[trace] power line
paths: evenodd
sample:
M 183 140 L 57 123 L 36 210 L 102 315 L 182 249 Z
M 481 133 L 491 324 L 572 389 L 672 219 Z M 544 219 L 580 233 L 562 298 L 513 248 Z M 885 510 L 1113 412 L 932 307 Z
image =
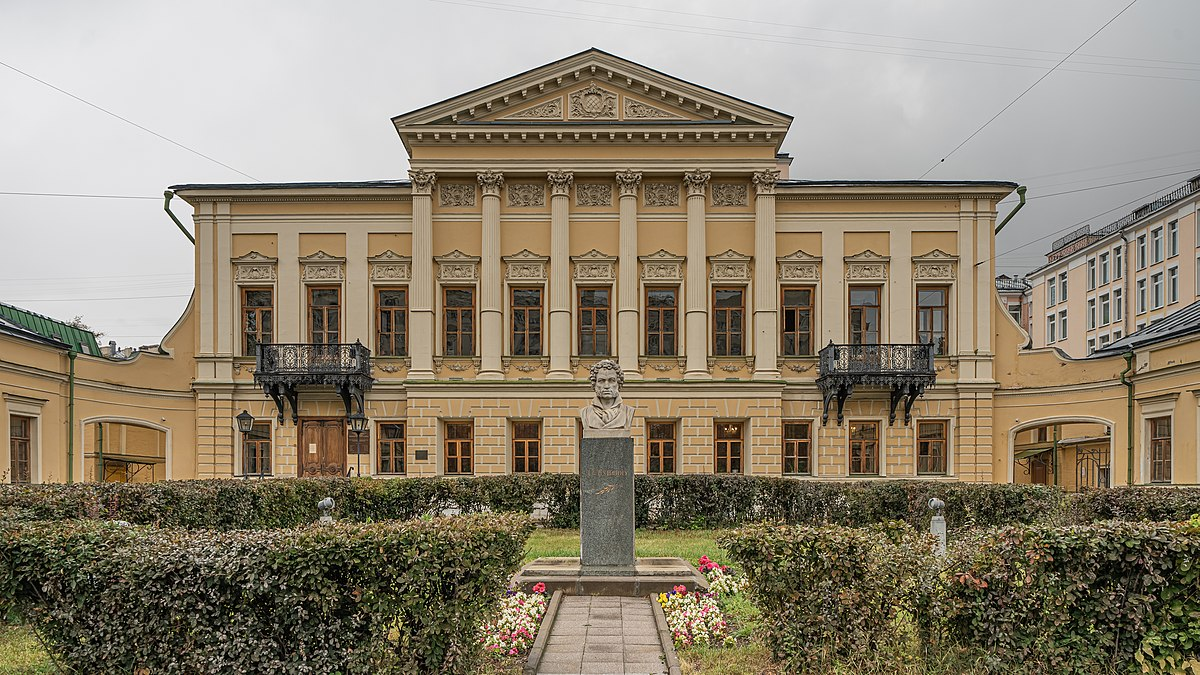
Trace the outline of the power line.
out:
M 104 275 L 73 277 L 64 277 L 60 276 L 36 278 L 32 277 L 4 278 L 0 278 L 0 281 L 44 281 L 77 280 L 104 280 L 117 279 L 150 278 L 179 277 L 183 276 L 192 277 L 194 273 L 168 273 L 133 275 Z
M 1045 73 L 975 131 L 937 162 L 923 173 L 920 177 L 922 179 L 950 157 L 1017 102 L 1025 95 L 1051 74 L 1081 48 L 1135 4 L 1137 0 L 1131 0 L 1131 2 L 1098 29 L 1063 58 L 1053 67 Z
M 0 195 L 23 196 L 59 197 L 82 198 L 121 199 L 156 200 L 161 200 L 161 197 L 122 195 L 86 194 L 62 193 L 26 192 L 8 191 L 0 191 Z
M 1023 180 L 1028 181 L 1042 178 L 1046 178 L 1077 173 L 1084 173 L 1095 170 L 1160 159 L 1164 159 L 1170 157 L 1200 153 L 1200 148 L 1196 148 L 1190 150 L 1130 160 L 1108 164 L 1085 167 L 1038 175 L 1028 176 Z
M 1039 195 L 1032 197 L 1028 197 L 1027 201 L 1038 199 L 1082 192 L 1109 187 L 1124 185 L 1167 177 L 1195 173 L 1195 167 L 1184 171 L 1180 171 L 1143 178 L 1076 189 Z
M 60 302 L 82 302 L 105 301 L 115 301 L 149 299 L 178 298 L 188 297 L 192 294 L 138 296 L 112 297 L 76 298 L 54 298 L 32 299 L 20 299 L 8 300 L 5 302 L 16 303 Z
M 63 89 L 9 64 L 0 61 L 0 65 L 74 99 L 110 116 L 122 121 L 191 153 L 201 157 L 252 180 L 258 182 L 262 181 L 225 163 L 154 131 Z

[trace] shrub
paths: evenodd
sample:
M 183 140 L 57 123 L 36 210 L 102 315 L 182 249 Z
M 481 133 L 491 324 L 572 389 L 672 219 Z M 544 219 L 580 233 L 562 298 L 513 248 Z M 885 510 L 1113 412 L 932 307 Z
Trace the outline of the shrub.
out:
M 479 650 L 478 629 L 521 560 L 532 525 L 526 516 L 466 516 L 380 524 L 342 524 L 311 528 L 229 532 L 168 529 L 97 522 L 39 523 L 0 522 L 0 599 L 31 621 L 66 663 L 82 672 L 257 672 L 268 673 L 467 672 Z
M 1105 489 L 1092 489 L 1069 495 L 1067 513 L 1069 520 L 1074 523 L 1083 524 L 1105 520 L 1130 520 L 1173 521 L 1184 520 L 1200 511 L 1200 488 L 1160 487 L 1117 487 Z
M 750 597 L 769 620 L 765 625 L 765 641 L 776 659 L 782 660 L 786 671 L 826 672 L 858 654 L 873 651 L 893 639 L 891 626 L 897 612 L 915 603 L 914 597 L 927 579 L 933 540 L 898 521 L 865 528 L 786 526 L 771 524 L 756 525 L 721 536 L 717 541 L 748 575 Z
M 1056 528 L 1040 526 L 1007 528 L 979 541 L 979 545 L 958 547 L 951 556 L 951 573 L 946 576 L 942 604 L 951 638 L 961 644 L 976 644 L 992 655 L 995 668 L 1007 672 L 1102 672 L 1137 669 L 1140 663 L 1148 672 L 1182 672 L 1186 661 L 1200 657 L 1200 521 L 1182 524 L 1114 522 Z

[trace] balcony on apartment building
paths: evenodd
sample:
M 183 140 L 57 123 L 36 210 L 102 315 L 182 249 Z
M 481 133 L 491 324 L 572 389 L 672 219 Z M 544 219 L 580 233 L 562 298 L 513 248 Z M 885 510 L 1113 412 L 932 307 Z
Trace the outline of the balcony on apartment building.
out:
M 372 385 L 370 350 L 357 341 L 352 344 L 324 344 L 302 343 L 257 345 L 254 378 L 255 384 L 262 387 L 264 392 L 274 400 L 278 409 L 278 421 L 283 424 L 287 404 L 291 405 L 293 422 L 298 421 L 299 387 L 332 388 L 342 397 L 348 417 L 353 411 L 353 404 L 357 403 L 358 412 L 364 412 L 363 402 L 364 394 Z
M 830 343 L 819 351 L 819 376 L 816 382 L 823 394 L 823 407 L 822 424 L 827 423 L 832 401 L 837 401 L 837 423 L 842 425 L 844 401 L 859 387 L 882 388 L 890 390 L 889 423 L 895 423 L 898 403 L 904 399 L 904 424 L 910 424 L 912 403 L 935 381 L 934 344 L 864 344 L 850 345 Z

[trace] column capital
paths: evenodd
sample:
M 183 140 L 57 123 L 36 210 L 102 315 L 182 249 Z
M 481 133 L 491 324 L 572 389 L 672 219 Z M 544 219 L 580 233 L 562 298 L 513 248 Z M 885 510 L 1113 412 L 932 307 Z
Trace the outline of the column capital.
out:
M 778 178 L 780 173 L 779 169 L 770 169 L 753 173 L 752 177 L 752 181 L 755 187 L 757 195 L 774 195 Z
M 711 176 L 710 172 L 698 170 L 685 173 L 683 179 L 687 189 L 688 197 L 699 196 L 704 196 Z
M 561 170 L 552 170 L 547 173 L 547 180 L 550 185 L 552 196 L 569 196 L 569 190 L 573 182 L 573 172 Z
M 416 170 L 409 170 L 409 176 L 412 183 L 412 193 L 415 195 L 431 195 L 432 191 L 437 179 L 436 174 L 433 172 L 418 169 Z
M 503 173 L 490 170 L 487 170 L 477 173 L 477 179 L 482 188 L 484 197 L 499 197 L 501 188 L 504 182 Z
M 629 170 L 616 172 L 615 178 L 620 190 L 620 197 L 636 197 L 642 178 L 642 173 Z

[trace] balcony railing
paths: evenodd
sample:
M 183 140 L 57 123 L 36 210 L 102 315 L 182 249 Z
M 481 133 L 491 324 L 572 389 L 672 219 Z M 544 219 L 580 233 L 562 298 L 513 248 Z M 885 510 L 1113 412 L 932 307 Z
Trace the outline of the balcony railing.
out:
M 352 414 L 355 402 L 359 412 L 364 412 L 364 392 L 372 386 L 370 350 L 360 343 L 350 344 L 264 344 L 257 347 L 254 380 L 276 403 L 279 423 L 283 424 L 287 406 L 291 405 L 293 421 L 298 421 L 299 397 L 298 387 L 302 385 L 333 387 L 343 400 L 347 416 Z
M 889 423 L 895 423 L 897 405 L 903 400 L 905 425 L 911 421 L 911 406 L 935 380 L 933 344 L 836 345 L 831 342 L 819 352 L 819 375 L 817 383 L 822 392 L 824 401 L 822 423 L 827 423 L 832 403 L 837 400 L 837 424 L 842 424 L 844 403 L 858 386 L 884 387 L 890 389 Z

